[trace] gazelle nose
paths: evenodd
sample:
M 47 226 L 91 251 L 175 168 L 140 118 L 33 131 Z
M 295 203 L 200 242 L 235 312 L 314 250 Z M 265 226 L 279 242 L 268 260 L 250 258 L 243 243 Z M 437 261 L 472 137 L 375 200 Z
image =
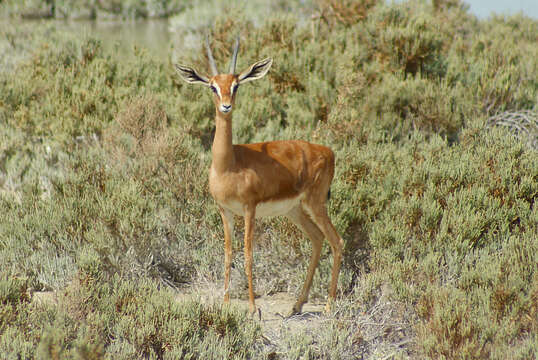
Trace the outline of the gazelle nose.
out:
M 232 107 L 232 105 L 230 104 L 221 104 L 221 111 L 225 113 L 230 111 Z

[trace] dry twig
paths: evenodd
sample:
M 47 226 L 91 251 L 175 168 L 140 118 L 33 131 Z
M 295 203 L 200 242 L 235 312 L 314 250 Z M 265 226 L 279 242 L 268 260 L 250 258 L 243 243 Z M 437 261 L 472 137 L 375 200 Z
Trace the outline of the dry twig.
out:
M 501 126 L 508 129 L 510 133 L 514 134 L 519 139 L 524 142 L 534 150 L 538 150 L 538 113 L 530 110 L 522 110 L 513 112 L 509 111 L 497 114 L 489 118 L 486 124 L 486 128 L 490 128 L 498 126 Z

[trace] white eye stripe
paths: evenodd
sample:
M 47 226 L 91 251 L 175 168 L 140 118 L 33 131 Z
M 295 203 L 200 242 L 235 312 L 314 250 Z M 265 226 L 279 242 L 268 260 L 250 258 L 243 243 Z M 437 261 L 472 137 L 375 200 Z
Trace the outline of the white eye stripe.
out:
M 230 93 L 232 94 L 237 90 L 238 84 L 235 82 L 233 82 L 230 88 Z
M 219 86 L 216 82 L 214 82 L 211 84 L 211 88 L 212 86 L 216 91 L 219 98 L 222 98 L 221 94 L 221 90 Z

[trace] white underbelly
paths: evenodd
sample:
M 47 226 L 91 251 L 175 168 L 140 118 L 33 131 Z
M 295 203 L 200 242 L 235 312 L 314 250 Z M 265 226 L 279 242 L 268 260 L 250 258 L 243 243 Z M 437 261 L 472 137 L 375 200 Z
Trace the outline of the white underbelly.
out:
M 297 196 L 297 197 L 279 200 L 270 201 L 259 203 L 256 207 L 256 218 L 278 216 L 287 214 L 290 210 L 298 205 L 302 199 L 302 195 Z M 237 201 L 230 201 L 226 203 L 218 203 L 223 207 L 229 210 L 237 215 L 244 216 L 244 209 L 243 204 Z

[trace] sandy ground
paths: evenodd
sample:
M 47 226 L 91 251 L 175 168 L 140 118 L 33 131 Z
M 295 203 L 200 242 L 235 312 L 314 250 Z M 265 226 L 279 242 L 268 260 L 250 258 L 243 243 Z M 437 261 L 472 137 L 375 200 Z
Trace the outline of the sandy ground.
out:
M 326 304 L 317 302 L 308 302 L 303 306 L 302 313 L 292 316 L 288 316 L 296 300 L 293 296 L 287 293 L 277 293 L 272 295 L 256 297 L 255 301 L 258 312 L 254 317 L 260 322 L 264 334 L 276 331 L 282 326 L 297 328 L 306 327 L 317 321 L 320 321 L 324 316 L 323 311 Z M 215 288 L 209 286 L 202 289 L 196 289 L 192 291 L 178 294 L 176 298 L 178 301 L 195 300 L 205 303 L 218 303 L 222 301 L 222 292 Z M 248 300 L 233 298 L 230 301 L 231 304 L 248 310 Z

